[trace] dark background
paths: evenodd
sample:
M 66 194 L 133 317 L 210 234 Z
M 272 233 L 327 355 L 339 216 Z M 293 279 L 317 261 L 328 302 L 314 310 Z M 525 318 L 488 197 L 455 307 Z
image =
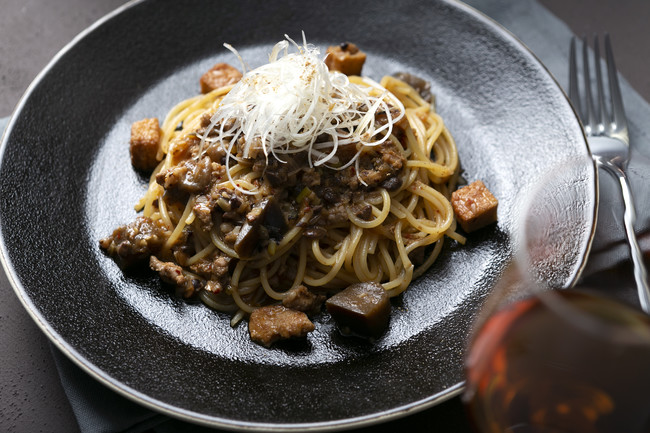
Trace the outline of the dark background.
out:
M 19 302 L 2 271 L 0 271 L 0 291 L 2 295 L 0 306 L 0 432 L 26 432 L 73 433 L 79 430 L 59 380 L 47 340 Z M 9 116 L 28 85 L 55 54 L 81 31 L 96 20 L 125 2 L 120 0 L 3 0 L 0 18 L 0 118 Z M 646 100 L 650 101 L 650 2 L 643 0 L 538 0 L 570 26 L 577 35 L 607 31 L 612 35 L 619 71 Z M 440 406 L 416 415 L 428 432 L 441 429 L 435 418 L 443 414 L 450 421 L 445 423 L 445 432 L 466 432 L 467 428 L 462 409 L 457 398 Z M 390 431 L 400 424 L 398 420 L 390 425 L 367 430 Z

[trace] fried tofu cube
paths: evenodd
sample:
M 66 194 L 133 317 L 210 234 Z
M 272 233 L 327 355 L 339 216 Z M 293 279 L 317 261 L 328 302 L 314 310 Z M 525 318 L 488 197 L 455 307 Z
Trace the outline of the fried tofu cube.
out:
M 336 46 L 332 46 L 328 47 L 325 62 L 330 71 L 338 71 L 346 75 L 360 75 L 361 71 L 366 59 L 366 54 L 360 50 L 355 44 L 346 42 Z
M 293 338 L 304 338 L 308 333 L 313 331 L 315 327 L 304 312 L 293 310 L 280 305 L 262 307 L 255 310 L 251 313 L 249 320 L 249 333 L 252 340 L 269 348 L 275 341 Z
M 226 63 L 218 63 L 200 77 L 200 83 L 201 93 L 205 94 L 222 87 L 237 83 L 242 78 L 242 74 L 240 71 Z
M 453 192 L 451 202 L 458 222 L 464 231 L 468 233 L 475 231 L 497 221 L 497 213 L 498 201 L 494 196 L 487 188 L 482 181 L 478 180 L 470 184 Z
M 133 123 L 131 128 L 130 149 L 130 153 L 132 165 L 137 169 L 147 172 L 151 172 L 158 164 L 157 156 L 162 135 L 158 119 L 154 118 L 140 120 Z

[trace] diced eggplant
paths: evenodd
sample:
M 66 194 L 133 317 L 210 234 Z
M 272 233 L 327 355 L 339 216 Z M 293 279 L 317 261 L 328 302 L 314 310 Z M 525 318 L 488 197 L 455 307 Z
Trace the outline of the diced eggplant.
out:
M 315 226 L 311 227 L 308 227 L 304 230 L 302 234 L 304 238 L 311 239 L 320 239 L 326 236 L 327 234 L 327 230 L 325 227 L 321 226 Z
M 277 200 L 271 198 L 267 200 L 265 207 L 264 221 L 263 225 L 267 228 L 270 238 L 277 241 L 280 241 L 286 232 L 288 227 L 284 214 L 280 205 Z
M 387 191 L 392 192 L 398 190 L 402 185 L 402 179 L 398 176 L 392 176 L 394 177 L 389 177 L 389 178 L 382 182 L 381 186 L 387 190 Z
M 268 198 L 262 202 L 248 213 L 245 221 L 241 228 L 234 244 L 234 248 L 240 258 L 250 258 L 253 254 L 258 245 L 260 238 L 260 228 L 262 225 L 267 229 L 270 238 L 277 240 L 281 239 L 287 229 L 287 224 L 281 208 L 278 202 L 273 198 Z
M 259 222 L 249 223 L 247 220 L 242 226 L 237 236 L 234 246 L 235 251 L 239 256 L 240 258 L 245 259 L 251 257 L 258 243 L 260 237 L 259 226 Z
M 403 72 L 399 72 L 394 74 L 395 77 L 400 80 L 405 82 L 415 89 L 425 101 L 430 103 L 433 102 L 434 97 L 431 91 L 431 87 L 429 82 L 415 75 L 409 73 Z
M 326 309 L 336 322 L 342 332 L 375 338 L 380 336 L 387 327 L 390 316 L 390 303 L 388 294 L 379 283 L 371 282 L 354 284 L 326 300 Z

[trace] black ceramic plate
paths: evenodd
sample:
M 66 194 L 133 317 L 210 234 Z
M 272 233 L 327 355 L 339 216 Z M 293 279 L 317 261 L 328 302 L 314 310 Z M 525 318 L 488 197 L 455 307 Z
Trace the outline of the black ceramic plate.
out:
M 561 90 L 540 63 L 507 32 L 472 9 L 452 1 L 370 1 L 361 3 L 308 1 L 159 1 L 135 2 L 102 20 L 63 50 L 30 87 L 11 120 L 3 142 L 0 175 L 3 260 L 16 292 L 39 325 L 61 350 L 103 383 L 153 408 L 187 420 L 223 427 L 272 429 L 339 428 L 387 419 L 429 406 L 458 393 L 462 386 L 462 355 L 470 324 L 479 306 L 511 258 L 517 219 L 517 194 L 558 161 L 589 153 L 579 123 Z M 316 319 L 316 329 L 304 344 L 288 345 L 268 350 L 249 341 L 246 324 L 231 329 L 228 316 L 177 299 L 150 273 L 126 275 L 98 250 L 98 239 L 135 217 L 133 206 L 145 189 L 146 180 L 132 171 L 127 153 L 130 123 L 145 117 L 162 117 L 173 104 L 198 92 L 198 76 L 217 61 L 238 62 L 221 44 L 230 42 L 253 67 L 264 62 L 273 44 L 287 34 L 300 41 L 302 29 L 311 43 L 322 46 L 352 40 L 369 53 L 364 73 L 378 80 L 383 75 L 407 70 L 431 81 L 438 108 L 458 144 L 465 179 L 482 179 L 500 200 L 499 224 L 471 236 L 464 247 L 449 241 L 432 269 L 395 302 L 389 331 L 374 343 L 341 338 L 326 315 Z M 574 180 L 585 188 L 581 201 L 566 204 L 584 209 L 575 223 L 575 240 L 554 277 L 569 285 L 579 271 L 590 242 L 596 200 L 594 171 Z

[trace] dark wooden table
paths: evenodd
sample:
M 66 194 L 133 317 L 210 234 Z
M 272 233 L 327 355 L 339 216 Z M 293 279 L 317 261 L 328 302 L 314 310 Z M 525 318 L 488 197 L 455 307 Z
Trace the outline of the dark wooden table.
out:
M 59 380 L 47 340 L 24 309 L 10 286 L 4 273 L 0 271 L 0 384 L 0 432 L 25 432 L 74 433 L 79 429 Z M 0 20 L 0 117 L 9 116 L 23 92 L 36 75 L 58 51 L 78 33 L 97 19 L 122 4 L 124 0 L 4 0 Z M 550 10 L 569 25 L 577 35 L 590 34 L 595 31 L 607 31 L 614 36 L 619 70 L 644 98 L 650 102 L 650 2 L 643 0 L 539 0 Z M 418 425 L 418 431 L 456 433 L 468 433 L 469 429 L 460 401 L 456 398 L 423 412 L 413 415 L 411 425 Z M 400 427 L 399 420 L 364 431 L 394 431 Z M 626 273 L 626 268 L 608 274 L 613 278 L 618 278 L 616 272 Z

